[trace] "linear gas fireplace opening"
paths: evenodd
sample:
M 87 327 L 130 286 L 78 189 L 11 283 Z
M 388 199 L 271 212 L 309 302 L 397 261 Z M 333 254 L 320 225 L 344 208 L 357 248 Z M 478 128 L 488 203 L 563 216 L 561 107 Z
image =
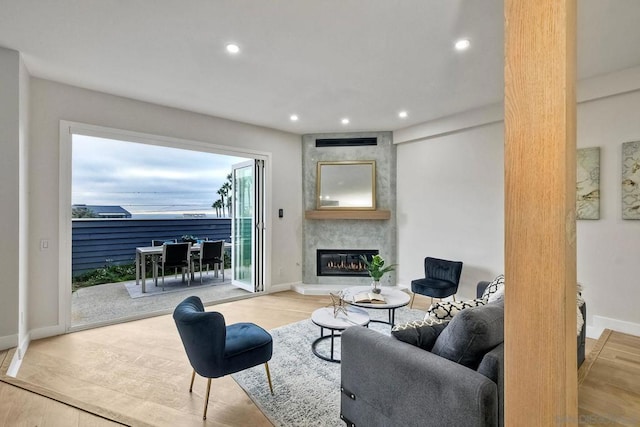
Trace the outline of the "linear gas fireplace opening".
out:
M 317 249 L 317 276 L 362 276 L 367 277 L 368 273 L 360 256 L 365 256 L 369 260 L 380 251 L 373 249 L 358 250 L 344 249 Z

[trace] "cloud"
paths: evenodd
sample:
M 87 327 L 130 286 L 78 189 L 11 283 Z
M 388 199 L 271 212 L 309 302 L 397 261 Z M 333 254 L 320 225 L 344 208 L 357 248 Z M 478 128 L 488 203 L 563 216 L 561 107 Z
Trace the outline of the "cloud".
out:
M 94 205 L 120 205 L 133 212 L 167 210 L 211 210 L 211 204 L 220 197 L 216 192 L 226 180 L 227 175 L 231 173 L 232 165 L 248 159 L 181 149 L 78 135 L 73 135 L 72 203 Z

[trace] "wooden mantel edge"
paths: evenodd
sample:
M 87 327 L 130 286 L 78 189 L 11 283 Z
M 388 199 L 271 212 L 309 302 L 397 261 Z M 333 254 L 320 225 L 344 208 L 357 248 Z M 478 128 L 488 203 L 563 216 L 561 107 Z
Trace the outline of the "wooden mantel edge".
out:
M 391 216 L 391 212 L 388 210 L 309 210 L 305 212 L 305 218 L 315 220 L 340 220 L 344 219 L 349 220 L 389 220 Z

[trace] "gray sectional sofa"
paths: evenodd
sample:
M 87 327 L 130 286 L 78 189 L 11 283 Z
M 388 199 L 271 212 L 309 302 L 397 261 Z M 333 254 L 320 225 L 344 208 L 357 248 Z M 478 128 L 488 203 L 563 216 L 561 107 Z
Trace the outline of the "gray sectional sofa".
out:
M 446 327 L 441 328 L 430 351 L 363 327 L 348 328 L 342 335 L 341 398 L 341 417 L 347 426 L 387 427 L 404 426 L 503 426 L 504 360 L 504 302 L 500 301 L 477 307 L 465 309 L 456 315 Z M 477 289 L 479 297 L 487 285 L 480 282 Z M 431 345 L 426 337 L 418 345 Z M 582 343 L 582 358 L 584 358 L 584 337 Z M 580 336 L 578 358 L 580 363 Z

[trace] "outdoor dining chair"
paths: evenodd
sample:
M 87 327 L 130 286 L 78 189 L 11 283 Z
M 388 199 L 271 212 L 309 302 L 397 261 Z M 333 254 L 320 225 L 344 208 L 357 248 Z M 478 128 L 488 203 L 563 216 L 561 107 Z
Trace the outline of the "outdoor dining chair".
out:
M 216 278 L 218 275 L 219 270 L 222 270 L 222 279 L 224 282 L 224 241 L 221 240 L 217 241 L 203 241 L 201 244 L 200 256 L 193 260 L 194 264 L 198 265 L 200 273 L 200 284 L 203 280 L 202 275 L 203 269 L 206 265 L 208 275 L 210 266 L 214 266 Z
M 185 274 L 186 272 L 188 286 L 190 286 L 191 276 L 191 260 L 190 260 L 191 244 L 189 241 L 184 243 L 164 243 L 163 246 L 162 256 L 157 263 L 154 273 L 155 277 L 155 284 L 157 287 L 158 277 L 158 268 L 161 268 L 162 272 L 162 288 L 164 291 L 165 269 L 174 267 L 176 276 L 178 267 L 182 270 L 182 281 L 185 282 Z

